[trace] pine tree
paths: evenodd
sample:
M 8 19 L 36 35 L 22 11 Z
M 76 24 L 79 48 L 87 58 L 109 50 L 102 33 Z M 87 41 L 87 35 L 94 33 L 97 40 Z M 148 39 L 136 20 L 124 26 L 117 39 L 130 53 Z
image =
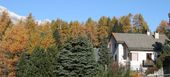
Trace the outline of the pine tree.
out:
M 82 37 L 77 37 L 79 38 L 72 39 L 68 41 L 65 45 L 63 50 L 61 52 L 57 60 L 57 76 L 60 77 L 94 77 L 97 73 L 97 62 L 96 62 L 94 57 L 93 52 L 92 44 L 87 39 Z

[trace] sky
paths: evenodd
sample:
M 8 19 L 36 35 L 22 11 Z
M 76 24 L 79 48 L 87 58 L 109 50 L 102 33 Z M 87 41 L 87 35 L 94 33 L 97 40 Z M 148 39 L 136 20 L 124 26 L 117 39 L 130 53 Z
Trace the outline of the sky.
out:
M 32 13 L 35 19 L 41 20 L 45 19 L 49 19 L 51 20 L 55 19 L 60 18 L 66 21 L 72 21 L 77 20 L 81 22 L 84 22 L 90 17 L 95 20 L 97 20 L 102 16 L 107 16 L 112 18 L 114 16 L 119 17 L 124 15 L 128 15 L 130 13 L 134 14 L 138 14 L 138 13 L 142 14 L 145 20 L 148 24 L 151 30 L 151 31 L 155 31 L 161 20 L 167 20 L 168 22 L 168 14 L 170 11 L 170 0 L 0 0 L 0 5 L 5 7 L 9 10 L 19 15 L 26 16 L 30 13 Z

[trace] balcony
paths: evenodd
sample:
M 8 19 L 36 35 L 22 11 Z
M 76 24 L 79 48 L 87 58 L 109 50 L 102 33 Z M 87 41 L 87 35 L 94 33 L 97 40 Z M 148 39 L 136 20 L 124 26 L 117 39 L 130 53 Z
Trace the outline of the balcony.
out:
M 143 60 L 142 64 L 143 62 L 143 67 L 153 67 L 154 66 L 154 62 L 151 60 Z

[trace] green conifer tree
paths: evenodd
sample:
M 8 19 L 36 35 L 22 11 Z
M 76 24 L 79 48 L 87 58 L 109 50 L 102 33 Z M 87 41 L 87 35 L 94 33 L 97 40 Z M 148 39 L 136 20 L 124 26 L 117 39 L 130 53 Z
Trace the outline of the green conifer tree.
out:
M 56 77 L 56 73 L 57 72 L 53 71 L 56 66 L 55 62 L 57 54 L 57 49 L 56 47 L 52 47 L 45 50 L 45 49 L 38 47 L 37 47 L 34 49 L 32 54 L 24 53 L 22 55 L 20 60 L 17 65 L 17 75 L 15 76 L 20 77 Z
M 60 77 L 92 77 L 96 76 L 97 72 L 97 62 L 95 60 L 93 52 L 94 53 L 92 46 L 92 45 L 89 41 L 89 40 L 83 37 L 77 37 L 79 38 L 69 40 L 65 45 L 64 48 L 61 52 L 57 60 L 57 76 Z

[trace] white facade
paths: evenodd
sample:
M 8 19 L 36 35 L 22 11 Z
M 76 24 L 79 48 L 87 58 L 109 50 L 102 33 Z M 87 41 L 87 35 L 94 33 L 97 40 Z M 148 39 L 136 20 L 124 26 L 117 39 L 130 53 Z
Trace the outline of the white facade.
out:
M 124 65 L 125 66 L 128 60 L 128 56 L 127 58 L 128 53 L 127 49 L 124 45 L 123 47 L 123 44 L 118 44 L 117 52 L 118 58 L 118 60 L 117 60 L 119 64 Z
M 130 60 L 130 68 L 133 70 L 140 70 L 143 64 L 144 63 L 142 62 L 147 60 L 147 54 L 151 54 L 152 61 L 153 60 L 155 60 L 155 52 L 153 51 L 130 51 L 131 54 L 132 52 L 132 60 Z

